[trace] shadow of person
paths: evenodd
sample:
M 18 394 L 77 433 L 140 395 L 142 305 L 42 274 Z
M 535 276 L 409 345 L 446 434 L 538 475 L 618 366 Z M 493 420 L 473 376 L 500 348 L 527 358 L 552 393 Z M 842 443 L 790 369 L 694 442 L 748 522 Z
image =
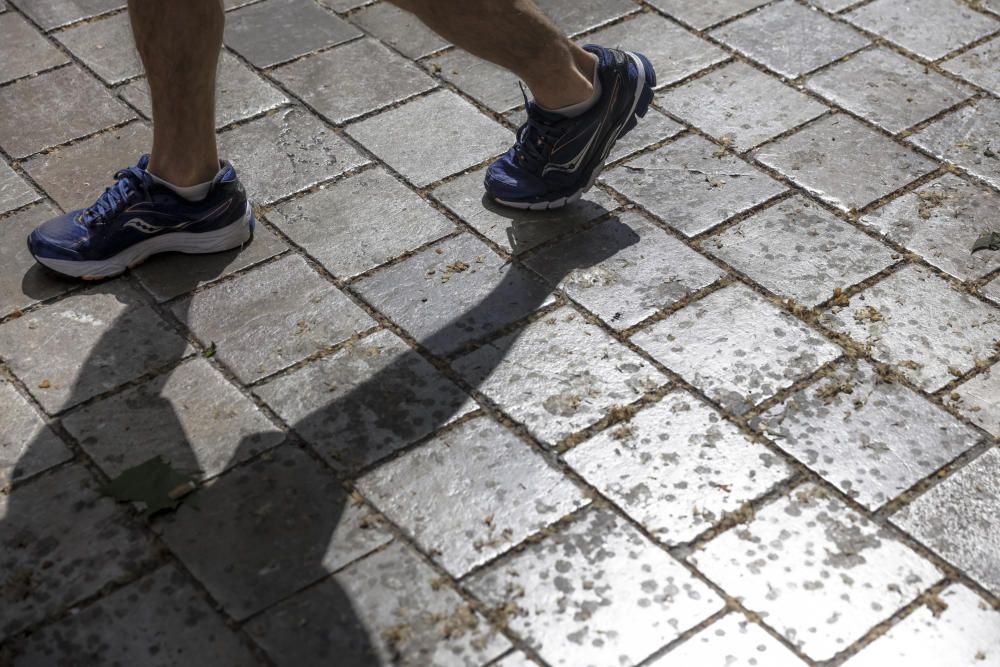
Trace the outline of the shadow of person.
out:
M 470 408 L 471 398 L 439 372 L 426 358 L 387 331 L 378 331 L 351 348 L 309 365 L 317 371 L 306 380 L 331 385 L 328 401 L 294 419 L 292 440 L 261 453 L 261 433 L 245 434 L 227 459 L 240 462 L 199 489 L 176 513 L 153 519 L 152 526 L 169 548 L 237 622 L 249 622 L 255 637 L 277 664 L 359 666 L 390 664 L 424 665 L 442 639 L 441 629 L 408 639 L 403 654 L 381 634 L 385 623 L 373 610 L 359 608 L 330 574 L 380 545 L 367 536 L 363 510 L 355 507 L 343 484 L 363 468 L 370 470 L 388 455 L 432 433 Z M 60 593 L 67 582 L 80 579 L 95 563 L 74 553 L 39 547 L 38 542 L 58 542 L 59 536 L 43 535 L 37 510 L 15 482 L 0 524 L 0 561 L 9 579 L 27 573 L 34 587 L 4 587 L 0 599 L 0 639 L 76 601 Z M 16 638 L 17 665 L 104 664 L 121 654 L 115 643 L 149 641 L 153 634 L 162 645 L 170 645 L 171 622 L 164 616 L 163 627 L 145 628 L 142 635 L 127 627 L 131 616 L 127 610 L 101 627 L 72 628 L 73 617 Z M 564 261 L 565 270 L 539 289 L 540 281 L 501 281 L 483 299 L 417 342 L 425 350 L 455 349 L 450 340 L 472 322 L 490 322 L 490 315 L 513 301 L 527 305 L 526 313 L 541 307 L 568 272 L 603 261 L 639 239 L 634 233 L 613 234 L 619 246 L 597 248 L 580 262 Z M 189 442 L 173 400 L 154 395 L 166 380 L 157 377 L 146 394 L 157 405 L 142 404 L 142 414 L 157 413 L 156 427 L 172 441 L 169 458 L 176 468 L 200 469 L 198 443 Z M 322 595 L 311 596 L 310 622 L 303 619 L 292 640 L 276 638 L 268 628 L 269 608 L 322 581 Z M 93 348 L 77 376 L 76 387 L 88 387 L 87 375 L 105 373 L 109 362 L 128 348 L 115 324 Z M 476 377 L 487 378 L 519 337 L 521 329 L 491 342 L 496 351 Z M 247 664 L 241 657 L 214 654 L 212 665 Z M 188 352 L 183 341 L 169 350 L 176 362 Z M 26 605 L 13 594 L 44 597 L 40 603 Z M 187 646 L 186 661 L 198 663 L 199 647 Z M 113 421 L 126 422 L 133 418 L 126 406 Z M 394 600 L 399 608 L 420 604 L 420 600 Z M 165 654 L 143 665 L 171 664 Z M 296 392 L 292 380 L 279 391 Z M 339 473 L 333 476 L 320 460 L 332 465 Z M 613 217 L 603 224 L 626 225 Z M 204 601 L 192 600 L 190 614 Z M 350 354 L 364 363 L 346 363 Z M 517 224 L 511 237 L 517 250 Z M 99 533 L 93 549 L 100 551 Z

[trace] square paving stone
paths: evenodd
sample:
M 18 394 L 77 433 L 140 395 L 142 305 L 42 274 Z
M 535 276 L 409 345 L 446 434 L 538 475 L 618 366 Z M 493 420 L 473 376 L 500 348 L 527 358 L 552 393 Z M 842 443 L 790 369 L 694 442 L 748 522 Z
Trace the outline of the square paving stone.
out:
M 551 290 L 520 266 L 506 262 L 481 241 L 468 233 L 442 241 L 397 264 L 379 270 L 351 286 L 362 298 L 399 325 L 433 353 L 447 356 L 525 317 L 552 300 Z
M 1000 68 L 996 68 L 996 63 L 1000 61 L 1000 38 L 995 38 L 983 44 L 954 58 L 941 63 L 942 68 L 988 90 L 996 95 L 1000 96 Z
M 4 57 L 0 64 L 0 84 L 70 61 L 67 57 L 51 44 L 26 20 L 14 11 L 0 16 L 0 40 L 4 45 Z
M 779 81 L 745 64 L 736 62 L 661 94 L 658 100 L 663 109 L 701 129 L 715 138 L 726 141 L 742 152 L 817 117 L 827 111 L 827 107 Z
M 572 35 L 591 30 L 633 12 L 639 11 L 637 7 L 631 0 L 536 0 L 539 8 L 566 34 Z
M 762 203 L 784 191 L 784 186 L 740 159 L 724 152 L 707 140 L 697 135 L 689 135 L 615 168 L 602 177 L 603 181 L 659 217 L 667 224 L 688 236 L 697 235 L 744 211 Z
M 876 0 L 844 15 L 847 20 L 929 60 L 936 60 L 1000 28 L 1000 22 L 991 18 L 956 0 L 924 0 L 918 6 L 909 0 Z
M 244 466 L 236 467 L 203 487 L 175 513 L 166 515 L 157 524 L 167 545 L 231 616 L 241 620 L 287 597 L 389 541 L 392 537 L 377 525 L 370 513 L 353 502 L 337 477 L 301 449 L 285 445 Z
M 186 342 L 172 330 L 135 290 L 120 280 L 102 284 L 8 322 L 0 327 L 0 355 L 47 412 L 55 413 L 143 375 L 173 364 L 191 351 Z
M 650 663 L 649 667 L 687 667 L 698 665 L 709 667 L 807 667 L 805 663 L 790 650 L 768 634 L 758 625 L 747 620 L 732 612 L 719 621 L 707 627 L 658 660 Z
M 123 12 L 109 17 L 76 25 L 54 35 L 70 52 L 107 84 L 114 85 L 143 74 L 143 68 L 135 47 L 128 12 Z
M 509 642 L 487 623 L 485 619 L 439 578 L 433 570 L 402 544 L 396 542 L 358 562 L 319 585 L 302 593 L 253 620 L 248 626 L 249 633 L 281 667 L 310 664 L 317 660 L 344 666 L 395 665 L 402 667 L 472 667 L 486 664 L 509 648 Z
M 706 28 L 765 4 L 769 0 L 719 0 L 712 2 L 706 2 L 702 0 L 650 0 L 649 4 L 671 16 L 699 30 Z
M 1000 595 L 1000 477 L 996 474 L 1000 467 L 1000 450 L 994 448 L 924 494 L 893 516 L 892 521 L 978 582 L 995 595 Z
M 936 661 L 955 667 L 978 667 L 991 662 L 1000 662 L 1000 612 L 965 586 L 954 583 L 935 597 L 935 604 L 941 605 L 933 609 L 927 605 L 923 605 L 844 664 L 849 667 L 880 667 L 893 664 L 919 664 L 930 656 Z
M 334 286 L 315 273 L 300 256 L 293 255 L 245 273 L 178 302 L 171 310 L 207 345 L 216 344 L 216 357 L 229 366 L 243 382 L 253 382 L 338 343 L 376 323 Z
M 46 31 L 84 19 L 117 9 L 124 8 L 126 3 L 121 0 L 12 0 L 12 2 Z
M 760 212 L 702 243 L 704 249 L 724 260 L 758 283 L 780 296 L 794 299 L 798 303 L 811 307 L 832 298 L 834 288 L 844 288 L 856 284 L 894 263 L 894 252 L 802 196 L 797 195 Z
M 1000 115 L 1000 100 L 984 99 L 976 104 L 956 111 L 933 123 L 908 139 L 939 158 L 954 163 L 994 186 L 1000 188 Z
M 330 12 L 323 9 L 311 0 L 267 0 L 228 13 L 225 32 L 225 44 L 258 67 L 265 68 L 303 55 L 318 49 L 347 41 L 363 34 L 359 29 Z
M 506 69 L 460 50 L 452 50 L 426 61 L 427 65 L 438 76 L 454 85 L 462 91 L 490 109 L 501 113 L 524 104 L 518 77 Z
M 608 157 L 607 162 L 614 162 L 640 151 L 655 143 L 660 142 L 678 135 L 686 129 L 685 127 L 654 108 L 650 108 L 646 116 L 636 128 L 625 137 L 617 141 Z
M 460 577 L 589 502 L 572 482 L 504 427 L 484 416 L 460 425 L 417 449 L 378 468 L 358 481 L 358 487 L 389 519 L 413 535 L 419 547 L 429 554 L 454 576 Z
M 454 363 L 455 368 L 471 383 L 540 439 L 549 444 L 554 444 L 569 435 L 596 422 L 614 407 L 632 403 L 645 393 L 666 383 L 667 378 L 641 357 L 618 342 L 570 308 L 563 307 L 513 333 L 490 343 Z M 574 350 L 586 350 L 586 354 L 573 354 Z
M 765 447 L 750 440 L 717 412 L 683 390 L 673 392 L 651 407 L 643 409 L 627 422 L 604 431 L 570 451 L 564 458 L 584 478 L 662 541 L 672 545 L 690 541 L 719 522 L 723 516 L 766 492 L 790 473 L 786 465 Z
M 841 355 L 841 349 L 742 284 L 735 284 L 713 293 L 635 335 L 632 340 L 673 371 L 736 414 L 742 413 Z
M 636 212 L 627 212 L 546 248 L 528 259 L 527 264 L 545 278 L 615 329 L 626 329 L 639 323 L 664 308 L 713 283 L 725 275 L 718 267 Z
M 350 16 L 350 20 L 378 39 L 409 58 L 418 59 L 449 46 L 448 42 L 431 30 L 414 15 L 388 2 L 382 2 L 365 6 Z
M 78 282 L 60 278 L 38 266 L 28 250 L 25 240 L 33 229 L 50 218 L 57 216 L 59 212 L 46 202 L 18 212 L 0 220 L 0 265 L 3 269 L 0 273 L 0 317 L 11 314 L 17 310 L 65 292 L 78 286 Z
M 5 415 L 0 425 L 0 489 L 8 489 L 11 483 L 22 480 L 72 458 L 72 454 L 26 399 L 21 396 L 10 382 L 0 378 L 0 414 Z
M 229 629 L 201 592 L 174 566 L 166 566 L 143 578 L 54 623 L 32 633 L 23 646 L 16 646 L 17 664 L 26 667 L 50 667 L 57 664 L 126 665 L 142 665 L 146 667 L 171 667 L 178 664 L 209 664 L 221 667 L 244 667 L 261 664 L 234 630 Z
M 980 293 L 987 298 L 1000 305 L 1000 278 L 994 278 L 994 279 L 981 288 L 980 289 Z
M 876 229 L 889 239 L 918 254 L 934 266 L 962 280 L 972 280 L 983 276 L 997 268 L 997 261 L 986 253 L 971 254 L 969 250 L 980 235 L 988 231 L 995 225 L 996 213 L 1000 208 L 1000 197 L 992 191 L 951 174 L 947 174 L 941 178 L 931 182 L 862 218 L 861 222 Z
M 986 372 L 976 376 L 955 388 L 951 396 L 953 400 L 956 393 L 959 397 L 953 406 L 957 409 L 968 419 L 981 427 L 995 437 L 1000 438 L 1000 370 L 995 366 Z
M 832 308 L 822 316 L 821 322 L 870 348 L 870 354 L 878 361 L 893 365 L 912 382 L 928 391 L 935 391 L 995 353 L 995 345 L 1000 339 L 1000 311 L 968 295 L 955 290 L 947 282 L 921 267 L 909 265 L 852 298 L 849 306 Z
M 775 169 L 806 190 L 844 211 L 859 209 L 913 181 L 937 167 L 934 162 L 894 142 L 856 120 L 842 114 L 835 114 L 817 121 L 800 131 L 757 150 L 752 155 L 765 165 Z
M 756 513 L 750 522 L 727 531 L 696 552 L 689 560 L 699 569 L 815 661 L 830 659 L 942 578 L 941 572 L 896 539 L 892 533 L 874 524 L 816 486 L 809 483 Z
M 896 133 L 913 126 L 970 97 L 971 90 L 926 67 L 885 48 L 865 50 L 846 61 L 837 64 L 812 77 L 806 87 L 838 105 L 863 117 L 892 133 Z
M 220 153 L 235 166 L 252 201 L 257 204 L 269 204 L 368 163 L 370 161 L 315 117 L 299 107 L 277 111 L 267 116 L 224 132 L 219 136 Z
M 40 198 L 33 188 L 4 161 L 0 159 L 0 214 L 23 206 L 33 202 Z
M 282 204 L 267 214 L 267 218 L 335 275 L 342 278 L 349 278 L 457 230 L 455 225 L 421 198 L 379 167 L 366 171 Z
M 866 46 L 871 40 L 848 26 L 830 19 L 820 12 L 788 0 L 782 0 L 713 31 L 712 36 L 785 77 L 794 79 Z
M 461 390 L 391 332 L 381 331 L 334 354 L 256 388 L 255 393 L 268 403 L 289 425 L 339 469 L 354 471 L 374 462 L 432 433 L 455 418 L 476 408 L 475 403 Z
M 467 580 L 466 587 L 488 604 L 508 608 L 507 625 L 553 666 L 602 665 L 634 665 L 720 609 L 723 601 L 665 552 L 620 517 L 606 510 L 590 510 L 577 520 L 539 542 Z
M 0 146 L 14 158 L 22 158 L 46 148 L 66 142 L 128 120 L 134 115 L 121 104 L 97 81 L 75 65 L 48 72 L 32 78 L 23 79 L 0 89 Z M 45 109 L 45 113 L 38 113 L 38 109 Z
M 450 91 L 439 91 L 349 126 L 348 133 L 418 187 L 426 186 L 446 176 L 475 165 L 504 151 L 514 142 L 511 132 L 483 114 L 470 104 Z
M 903 385 L 884 381 L 867 362 L 854 362 L 838 367 L 834 372 L 799 392 L 761 416 L 759 424 L 755 424 L 782 448 L 850 496 L 874 511 L 981 441 L 982 436 L 938 406 L 931 403 Z
M 383 45 L 373 39 L 363 39 L 313 55 L 275 69 L 271 75 L 293 93 L 333 123 L 341 123 L 436 87 L 437 83 L 411 62 L 395 54 Z
M 5 638 L 96 593 L 108 584 L 129 579 L 147 567 L 152 559 L 152 546 L 150 538 L 129 520 L 124 512 L 111 500 L 98 494 L 98 485 L 84 468 L 72 464 L 19 487 L 9 494 L 0 494 L 0 555 L 3 565 L 0 577 L 0 640 Z

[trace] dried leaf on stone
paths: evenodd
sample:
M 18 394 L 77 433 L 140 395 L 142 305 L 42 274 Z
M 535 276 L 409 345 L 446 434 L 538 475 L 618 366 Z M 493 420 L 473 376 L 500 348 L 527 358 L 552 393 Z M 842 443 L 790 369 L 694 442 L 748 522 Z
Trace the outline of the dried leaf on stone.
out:
M 157 456 L 143 463 L 126 470 L 101 488 L 102 493 L 120 502 L 142 502 L 145 506 L 145 516 L 150 516 L 160 511 L 176 509 L 183 498 L 196 488 L 195 481 L 190 475 L 183 474 L 172 467 L 168 461 L 161 456 Z
M 1000 250 L 1000 233 L 996 232 L 988 232 L 979 237 L 972 246 L 971 253 L 975 253 L 982 250 Z

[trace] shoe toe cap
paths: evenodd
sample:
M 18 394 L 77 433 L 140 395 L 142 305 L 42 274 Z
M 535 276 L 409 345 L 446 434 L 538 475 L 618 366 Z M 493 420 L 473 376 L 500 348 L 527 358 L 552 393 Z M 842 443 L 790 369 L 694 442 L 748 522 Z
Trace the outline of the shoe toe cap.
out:
M 52 259 L 60 259 L 80 261 L 80 250 L 82 239 L 82 229 L 75 221 L 76 217 L 81 211 L 73 211 L 49 220 L 35 228 L 28 236 L 27 242 L 29 250 L 33 256 Z

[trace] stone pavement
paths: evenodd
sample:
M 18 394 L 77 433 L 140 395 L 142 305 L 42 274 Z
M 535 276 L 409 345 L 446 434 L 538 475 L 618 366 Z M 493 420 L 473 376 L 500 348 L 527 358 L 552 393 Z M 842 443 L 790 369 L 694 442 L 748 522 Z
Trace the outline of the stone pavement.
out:
M 0 665 L 373 665 L 615 666 L 1000 665 L 1000 254 L 968 252 L 978 235 L 1000 225 L 1000 0 L 542 0 L 557 22 L 580 39 L 644 50 L 659 70 L 656 110 L 614 153 L 601 181 L 583 202 L 557 214 L 512 214 L 482 199 L 483 166 L 509 145 L 524 109 L 513 77 L 457 51 L 383 0 L 230 0 L 218 106 L 221 144 L 254 195 L 261 224 L 249 248 L 222 256 L 157 258 L 120 279 L 85 286 L 53 279 L 31 264 L 23 238 L 40 220 L 92 201 L 115 171 L 149 147 L 149 97 L 132 49 L 122 0 L 0 0 Z M 153 517 L 100 495 L 101 483 L 158 454 L 204 481 L 176 512 Z

